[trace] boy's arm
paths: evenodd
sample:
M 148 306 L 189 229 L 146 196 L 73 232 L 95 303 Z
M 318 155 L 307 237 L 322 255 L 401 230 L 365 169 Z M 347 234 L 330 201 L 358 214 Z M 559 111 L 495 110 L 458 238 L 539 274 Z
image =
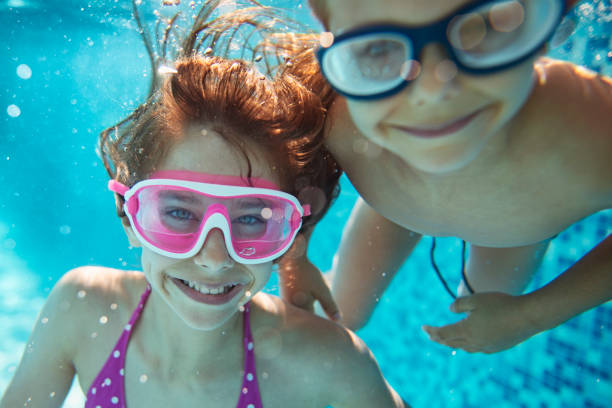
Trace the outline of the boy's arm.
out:
M 20 363 L 13 378 L 0 401 L 0 408 L 29 407 L 60 407 L 71 385 L 75 372 L 72 360 L 73 350 L 78 340 L 73 330 L 74 326 L 70 321 L 75 318 L 66 312 L 67 299 L 66 294 L 72 291 L 60 281 L 51 293 L 38 318 L 26 346 Z
M 602 304 L 612 299 L 612 234 L 604 240 L 575 264 L 554 280 L 542 288 L 522 296 L 513 296 L 500 293 L 483 293 L 457 299 L 451 306 L 451 310 L 457 313 L 469 313 L 466 318 L 454 324 L 437 328 L 430 326 L 427 330 L 432 340 L 448 346 L 474 352 L 494 353 L 509 348 L 540 332 L 551 329 L 587 310 Z
M 317 267 L 310 262 L 307 256 L 307 249 L 313 229 L 305 230 L 301 231 L 296 238 L 290 250 L 280 259 L 279 264 L 280 291 L 283 299 L 297 307 L 311 311 L 314 311 L 314 302 L 318 300 L 323 309 L 330 318 L 334 320 L 339 320 L 339 313 L 337 305 L 332 297 L 330 289 L 321 272 Z
M 332 274 L 333 278 L 332 292 L 340 308 L 343 324 L 354 330 L 358 329 L 366 324 L 380 298 L 396 273 L 419 240 L 421 235 L 401 227 L 385 218 L 372 209 L 363 199 L 359 198 L 345 227 L 339 249 L 335 258 Z
M 344 230 L 339 250 L 334 260 L 332 293 L 318 268 L 309 261 L 306 255 L 306 250 L 312 229 L 301 234 L 297 237 L 290 251 L 282 257 L 279 263 L 282 298 L 300 308 L 313 310 L 313 301 L 318 300 L 329 317 L 335 320 L 341 318 L 344 325 L 355 330 L 366 324 L 379 299 L 397 271 L 422 236 L 404 228 L 382 217 L 359 197 Z

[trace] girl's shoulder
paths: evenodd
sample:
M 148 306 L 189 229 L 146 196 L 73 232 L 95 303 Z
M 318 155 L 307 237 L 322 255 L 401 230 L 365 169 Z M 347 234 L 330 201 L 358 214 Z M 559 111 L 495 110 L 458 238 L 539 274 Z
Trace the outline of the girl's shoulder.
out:
M 68 271 L 57 283 L 49 297 L 59 297 L 69 305 L 79 304 L 78 310 L 89 311 L 103 307 L 113 311 L 136 305 L 139 297 L 146 285 L 146 280 L 141 272 L 121 270 L 96 266 L 84 266 Z
M 118 270 L 109 268 L 93 266 L 86 266 L 73 269 L 66 273 L 55 285 L 48 298 L 44 308 L 46 314 L 61 317 L 57 322 L 56 330 L 61 330 L 74 336 L 82 336 L 86 332 L 97 333 L 100 328 L 111 327 L 115 321 L 119 322 L 129 318 L 130 311 L 137 306 L 140 294 L 144 290 L 146 283 L 143 273 Z
M 337 402 L 339 406 L 356 406 L 352 389 L 371 390 L 372 395 L 388 397 L 384 396 L 385 384 L 374 356 L 366 345 L 355 333 L 332 321 L 325 319 L 286 303 L 278 297 L 258 294 L 252 314 L 252 329 L 254 336 L 255 352 L 258 371 L 269 373 L 269 378 L 289 378 L 293 380 L 284 383 L 282 392 L 276 398 L 286 394 L 296 396 L 307 395 L 309 399 L 315 398 L 313 405 L 327 405 L 331 402 Z M 338 382 L 349 378 L 353 387 L 337 387 Z
M 355 333 L 339 324 L 287 303 L 278 297 L 264 294 L 258 294 L 254 301 L 251 324 L 255 343 L 265 347 L 267 343 L 274 344 L 282 343 L 282 351 L 290 355 L 293 360 L 314 363 L 318 361 L 325 361 L 332 356 L 335 360 L 340 355 L 353 358 L 360 354 L 369 359 L 371 354 L 363 342 Z

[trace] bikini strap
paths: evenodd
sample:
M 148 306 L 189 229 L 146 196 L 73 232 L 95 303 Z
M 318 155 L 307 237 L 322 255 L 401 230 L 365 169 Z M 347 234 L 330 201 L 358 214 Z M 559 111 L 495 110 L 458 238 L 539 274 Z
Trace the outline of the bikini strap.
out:
M 244 304 L 243 321 L 243 334 L 244 356 L 244 374 L 240 397 L 237 408 L 261 408 L 262 406 L 256 372 L 254 350 L 254 344 L 251 330 L 250 319 L 250 303 Z

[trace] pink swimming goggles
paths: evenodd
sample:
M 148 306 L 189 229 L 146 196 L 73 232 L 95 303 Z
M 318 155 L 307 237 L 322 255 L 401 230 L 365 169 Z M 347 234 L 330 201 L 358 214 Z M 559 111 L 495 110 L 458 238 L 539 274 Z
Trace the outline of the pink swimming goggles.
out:
M 124 210 L 129 219 L 134 232 L 143 245 L 155 252 L 164 256 L 181 259 L 192 257 L 199 252 L 209 232 L 216 227 L 222 231 L 228 253 L 236 262 L 247 264 L 265 263 L 279 257 L 288 250 L 302 224 L 302 217 L 311 214 L 309 205 L 302 206 L 294 196 L 279 190 L 275 183 L 262 179 L 251 178 L 251 186 L 242 177 L 217 175 L 184 171 L 165 171 L 154 173 L 151 178 L 138 182 L 131 189 L 115 180 L 109 180 L 108 189 L 125 197 Z

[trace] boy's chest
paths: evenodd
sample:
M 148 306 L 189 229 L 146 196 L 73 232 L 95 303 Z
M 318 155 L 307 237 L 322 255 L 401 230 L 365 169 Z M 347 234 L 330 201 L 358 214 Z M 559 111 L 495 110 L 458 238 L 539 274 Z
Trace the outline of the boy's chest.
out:
M 441 177 L 438 181 L 423 180 L 418 177 L 396 156 L 384 152 L 372 160 L 352 161 L 347 165 L 341 162 L 351 181 L 364 199 L 382 215 L 406 228 L 426 235 L 459 237 L 475 244 L 486 246 L 515 246 L 531 244 L 550 238 L 580 219 L 602 208 L 589 200 L 589 187 L 580 181 L 582 176 L 567 170 L 561 162 L 539 163 L 511 163 L 481 172 L 474 176 Z

